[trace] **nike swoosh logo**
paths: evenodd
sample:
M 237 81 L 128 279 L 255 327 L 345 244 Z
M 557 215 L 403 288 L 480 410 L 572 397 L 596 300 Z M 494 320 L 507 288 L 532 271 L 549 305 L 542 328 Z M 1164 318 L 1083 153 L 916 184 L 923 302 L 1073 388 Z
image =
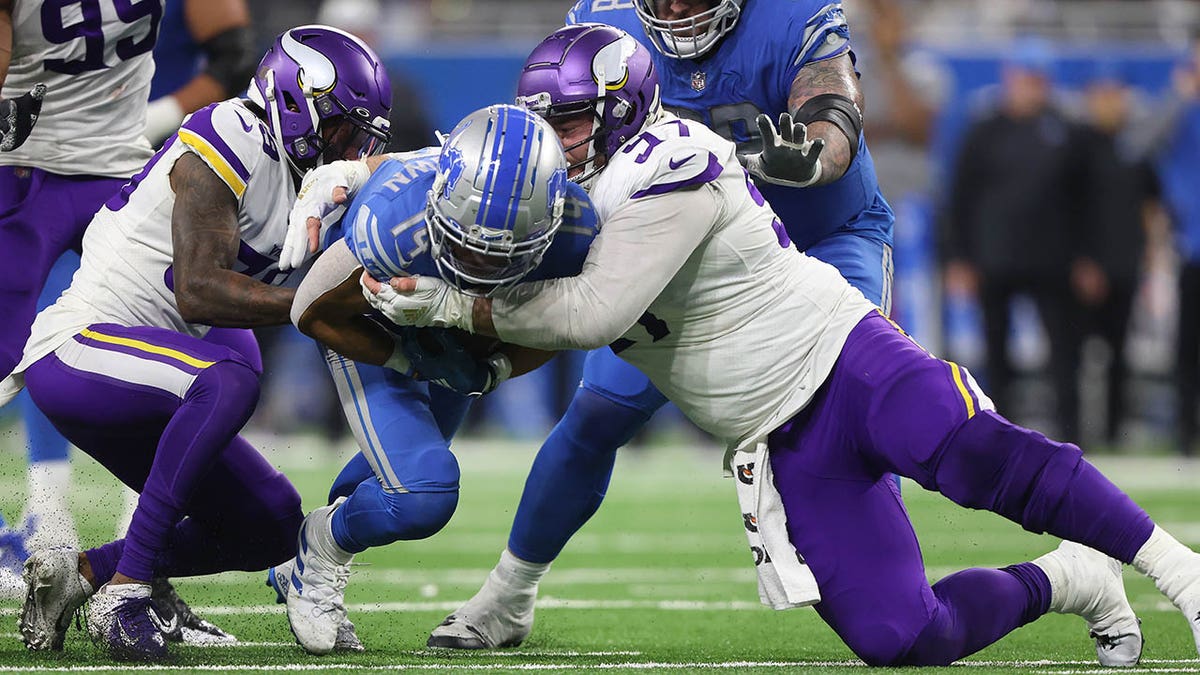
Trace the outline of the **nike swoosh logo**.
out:
M 247 133 L 253 132 L 253 127 L 247 124 L 240 115 L 236 115 L 240 124 Z
M 679 168 L 696 156 L 696 154 L 693 154 L 680 161 L 670 160 L 668 162 L 670 170 L 674 170 Z

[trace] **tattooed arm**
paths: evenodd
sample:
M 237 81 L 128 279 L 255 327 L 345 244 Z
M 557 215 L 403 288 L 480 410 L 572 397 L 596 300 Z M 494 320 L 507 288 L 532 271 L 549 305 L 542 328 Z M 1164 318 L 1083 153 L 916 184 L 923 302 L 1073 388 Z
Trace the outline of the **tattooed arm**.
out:
M 254 327 L 289 323 L 294 290 L 265 284 L 233 270 L 240 244 L 236 198 L 224 183 L 196 154 L 184 153 L 177 161 L 170 174 L 170 182 L 176 196 L 172 219 L 174 290 L 178 308 L 184 321 L 222 327 Z
M 836 94 L 851 99 L 862 111 L 864 104 L 863 97 L 850 55 L 846 53 L 836 57 L 811 63 L 801 68 L 792 84 L 788 101 L 788 110 L 794 113 L 807 101 L 820 94 Z M 849 167 L 852 157 L 850 141 L 839 127 L 829 122 L 817 121 L 808 125 L 808 139 L 822 138 L 826 143 L 820 156 L 822 175 L 815 185 L 824 185 L 840 179 Z
M 10 63 L 13 46 L 12 11 L 13 0 L 0 0 L 0 86 L 4 83 Z

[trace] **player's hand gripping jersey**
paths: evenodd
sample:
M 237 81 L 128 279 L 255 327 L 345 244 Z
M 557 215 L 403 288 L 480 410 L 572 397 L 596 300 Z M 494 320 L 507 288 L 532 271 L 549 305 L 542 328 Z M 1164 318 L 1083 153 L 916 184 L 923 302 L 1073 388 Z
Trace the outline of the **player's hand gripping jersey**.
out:
M 151 155 L 151 147 L 142 135 L 148 96 L 154 65 L 151 52 L 156 42 L 163 9 L 163 0 L 58 2 L 17 1 L 13 8 L 13 57 L 0 96 L 6 99 L 19 97 L 41 82 L 47 87 L 38 123 L 25 143 L 14 151 L 0 153 L 0 165 L 34 166 L 56 174 L 127 177 L 137 172 Z
M 835 269 L 790 247 L 775 215 L 737 161 L 734 146 L 699 123 L 664 113 L 660 120 L 620 147 L 589 192 L 604 228 L 587 270 L 626 271 L 630 278 L 598 278 L 594 283 L 622 285 L 621 302 L 648 308 L 611 348 L 638 368 L 699 426 L 731 443 L 753 439 L 774 428 L 805 406 L 829 373 L 850 330 L 875 306 L 845 282 Z M 515 342 L 535 346 L 546 328 L 524 320 L 538 313 L 560 322 L 557 293 L 541 291 L 538 285 L 518 285 L 513 292 L 521 298 L 521 320 L 509 323 L 497 314 L 496 326 Z M 701 227 L 679 213 L 650 213 L 648 199 L 690 190 L 711 190 L 721 207 L 712 230 L 687 232 Z M 629 246 L 644 254 L 646 241 L 659 241 L 659 260 L 628 261 Z M 635 222 L 622 220 L 622 212 L 636 207 L 644 217 Z M 745 381 L 760 383 L 747 393 Z M 825 320 L 803 321 L 803 317 L 821 317 Z M 680 251 L 691 250 L 684 260 Z
M 287 213 L 296 193 L 288 166 L 281 159 L 268 127 L 239 100 L 229 100 L 206 107 L 188 118 L 175 136 L 98 212 L 85 234 L 81 266 L 70 287 L 56 304 L 39 314 L 17 373 L 90 324 L 107 322 L 130 326 L 155 326 L 197 337 L 203 336 L 210 327 L 184 321 L 175 302 L 173 279 L 172 213 L 176 198 L 169 179 L 176 160 L 185 153 L 194 153 L 214 171 L 237 198 L 240 245 L 235 270 L 268 284 L 283 285 L 291 274 L 278 270 L 278 249 L 287 227 Z
M 851 51 L 849 28 L 839 0 L 753 0 L 743 3 L 736 25 L 702 59 L 668 58 L 653 47 L 631 3 L 612 0 L 580 0 L 568 14 L 566 24 L 596 22 L 617 26 L 647 46 L 661 83 L 662 105 L 681 117 L 699 120 L 736 145 L 740 154 L 760 151 L 761 141 L 755 119 L 762 112 L 774 119 L 787 110 L 792 83 L 801 69 L 812 63 L 841 56 Z M 787 228 L 790 237 L 802 251 L 844 226 L 890 245 L 893 217 L 880 191 L 871 157 L 864 139 L 860 135 L 860 150 L 843 177 L 823 187 L 795 188 L 760 182 L 759 188 Z

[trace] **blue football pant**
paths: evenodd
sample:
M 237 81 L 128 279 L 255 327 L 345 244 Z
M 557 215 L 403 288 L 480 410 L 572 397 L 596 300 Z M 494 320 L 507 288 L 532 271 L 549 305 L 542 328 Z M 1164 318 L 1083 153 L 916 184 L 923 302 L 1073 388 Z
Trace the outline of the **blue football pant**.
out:
M 348 497 L 332 518 L 333 537 L 340 547 L 352 553 L 398 541 L 426 538 L 440 530 L 450 519 L 457 505 L 460 471 L 456 460 L 448 447 L 470 404 L 471 398 L 442 387 L 415 380 L 387 368 L 353 362 L 326 349 L 325 354 L 347 418 L 361 451 L 353 457 L 335 480 L 329 495 L 330 502 L 342 496 Z

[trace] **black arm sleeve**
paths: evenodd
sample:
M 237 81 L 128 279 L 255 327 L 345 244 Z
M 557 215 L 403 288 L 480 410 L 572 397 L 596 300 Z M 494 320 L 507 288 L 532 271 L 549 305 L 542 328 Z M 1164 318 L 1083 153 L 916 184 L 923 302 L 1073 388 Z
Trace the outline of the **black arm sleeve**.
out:
M 219 83 L 225 90 L 228 95 L 233 95 L 245 88 L 258 62 L 252 29 L 246 26 L 238 26 L 219 33 L 201 46 L 207 57 L 207 66 L 205 72 Z

